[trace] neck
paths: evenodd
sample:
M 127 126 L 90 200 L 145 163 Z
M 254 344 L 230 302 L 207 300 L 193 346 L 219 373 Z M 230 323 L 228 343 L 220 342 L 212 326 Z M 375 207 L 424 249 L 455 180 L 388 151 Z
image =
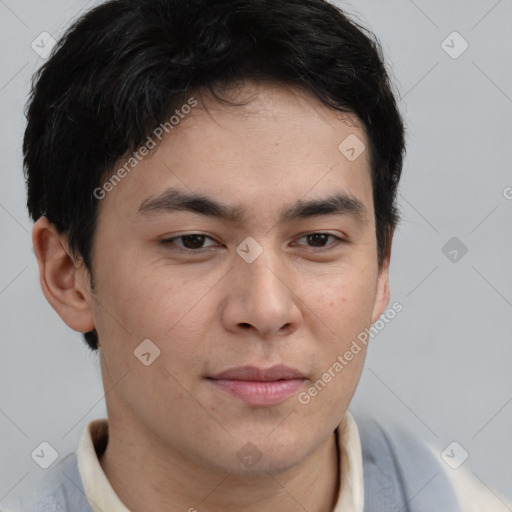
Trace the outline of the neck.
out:
M 110 483 L 120 499 L 131 512 L 145 512 L 149 508 L 154 512 L 162 512 L 170 510 L 186 510 L 190 512 L 227 512 L 243 510 L 249 512 L 264 512 L 268 511 L 293 512 L 304 510 L 315 512 L 333 512 L 338 496 L 339 466 L 337 444 L 335 434 L 330 435 L 316 450 L 295 466 L 278 474 L 269 473 L 245 475 L 223 472 L 217 468 L 207 467 L 163 446 L 142 426 L 133 429 L 134 423 L 117 421 L 117 417 L 109 415 L 109 439 L 105 452 L 100 457 L 100 463 Z

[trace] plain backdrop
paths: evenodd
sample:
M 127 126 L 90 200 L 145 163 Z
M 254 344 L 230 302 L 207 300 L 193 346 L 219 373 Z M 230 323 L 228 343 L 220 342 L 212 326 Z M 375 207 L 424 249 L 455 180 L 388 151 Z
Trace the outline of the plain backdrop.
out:
M 399 198 L 403 219 L 395 235 L 391 266 L 391 303 L 398 300 L 404 309 L 372 339 L 366 365 L 350 410 L 366 411 L 384 422 L 398 422 L 441 451 L 454 441 L 470 454 L 464 465 L 499 496 L 512 496 L 512 170 L 512 46 L 511 42 L 512 2 L 491 0 L 363 0 L 339 3 L 380 38 L 400 97 L 400 107 L 406 119 L 408 148 Z M 67 327 L 45 300 L 40 288 L 37 263 L 31 246 L 31 222 L 28 218 L 22 168 L 21 143 L 25 124 L 23 112 L 32 73 L 45 61 L 30 46 L 45 31 L 57 39 L 73 18 L 96 2 L 69 0 L 0 0 L 0 99 L 1 159 L 0 217 L 1 235 L 0 306 L 1 310 L 0 403 L 0 503 L 6 505 L 44 472 L 31 458 L 31 453 L 43 441 L 49 442 L 61 456 L 74 450 L 87 422 L 106 415 L 97 357 L 88 350 L 80 335 Z

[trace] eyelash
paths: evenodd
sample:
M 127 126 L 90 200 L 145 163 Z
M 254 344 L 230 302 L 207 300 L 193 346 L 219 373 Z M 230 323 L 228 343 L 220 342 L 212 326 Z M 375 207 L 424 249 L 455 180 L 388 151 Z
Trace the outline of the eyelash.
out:
M 199 236 L 215 241 L 210 237 L 201 233 L 186 233 L 176 237 L 161 240 L 161 243 L 166 246 L 171 245 L 175 245 L 172 249 L 180 252 L 189 254 L 196 253 L 202 253 L 208 251 L 208 248 L 214 245 L 205 247 L 207 248 L 192 249 L 184 248 L 176 245 L 175 244 L 175 240 L 182 239 L 191 236 Z M 299 240 L 312 235 L 327 235 L 327 236 L 335 239 L 335 242 L 325 247 L 312 247 L 314 252 L 320 251 L 325 252 L 329 251 L 345 242 L 344 239 L 330 233 L 322 232 L 311 232 L 300 237 Z

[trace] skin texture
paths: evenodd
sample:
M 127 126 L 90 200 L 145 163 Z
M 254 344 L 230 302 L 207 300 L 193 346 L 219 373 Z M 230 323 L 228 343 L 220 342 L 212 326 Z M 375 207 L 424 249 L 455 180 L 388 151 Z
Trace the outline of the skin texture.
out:
M 100 341 L 100 357 L 109 419 L 110 439 L 101 463 L 116 493 L 132 512 L 173 510 L 224 511 L 332 511 L 337 498 L 339 477 L 334 432 L 346 412 L 360 377 L 366 353 L 365 347 L 305 406 L 296 397 L 313 385 L 350 346 L 355 337 L 379 318 L 389 303 L 388 256 L 379 272 L 368 152 L 351 162 L 337 148 L 352 133 L 368 146 L 364 132 L 354 120 L 327 108 L 308 92 L 275 84 L 246 82 L 230 92 L 232 98 L 250 102 L 245 106 L 227 107 L 205 97 L 207 110 L 200 104 L 100 202 L 99 219 L 93 251 L 94 292 L 89 289 L 89 276 L 80 261 L 73 262 L 64 240 L 44 216 L 34 225 L 33 240 L 39 263 L 41 287 L 47 299 L 68 326 L 82 333 L 96 328 Z M 245 365 L 267 368 L 281 363 L 301 371 L 306 378 L 298 391 L 277 405 L 252 406 L 216 387 L 207 377 L 230 368 Z M 231 222 L 183 211 L 143 216 L 137 214 L 140 203 L 172 186 L 246 210 L 244 222 Z M 297 201 L 323 198 L 335 192 L 347 192 L 362 202 L 368 212 L 365 222 L 352 215 L 324 215 L 280 224 L 278 212 Z M 207 235 L 199 252 L 180 253 L 186 241 L 178 238 L 166 246 L 160 241 L 192 232 Z M 150 339 L 160 350 L 160 356 L 147 367 L 133 353 L 143 339 Z M 235 249 L 250 235 L 264 250 L 251 264 L 242 259 Z M 249 442 L 262 457 L 250 467 L 236 454 Z M 313 232 L 332 234 L 346 240 L 339 244 L 331 237 L 315 244 L 305 236 Z

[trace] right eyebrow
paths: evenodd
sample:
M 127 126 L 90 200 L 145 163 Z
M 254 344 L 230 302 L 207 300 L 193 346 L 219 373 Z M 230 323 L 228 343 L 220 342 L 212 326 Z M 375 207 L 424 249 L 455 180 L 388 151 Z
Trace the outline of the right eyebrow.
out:
M 243 210 L 223 204 L 206 196 L 188 193 L 176 188 L 169 188 L 153 199 L 151 196 L 145 199 L 138 208 L 137 214 L 145 216 L 155 214 L 160 214 L 171 213 L 175 211 L 188 211 L 206 216 L 215 217 L 233 222 L 240 222 L 243 218 Z

